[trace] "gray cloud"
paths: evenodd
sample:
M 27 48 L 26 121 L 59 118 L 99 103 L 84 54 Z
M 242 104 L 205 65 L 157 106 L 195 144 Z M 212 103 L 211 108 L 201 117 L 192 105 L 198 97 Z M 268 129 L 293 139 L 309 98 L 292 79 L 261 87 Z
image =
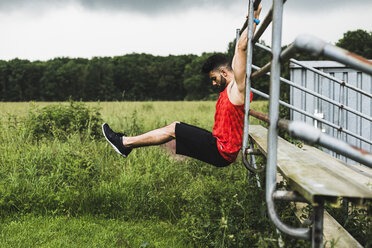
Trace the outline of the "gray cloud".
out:
M 0 0 L 0 12 L 15 11 L 20 9 L 25 10 L 44 10 L 50 8 L 60 7 L 71 3 L 80 5 L 87 9 L 94 10 L 124 11 L 129 11 L 146 14 L 170 12 L 181 12 L 193 8 L 211 8 L 209 9 L 224 7 L 228 8 L 235 3 L 245 1 L 239 0 L 230 0 L 228 4 L 226 0 L 31 0 L 33 1 L 25 0 Z
M 345 11 L 353 11 L 353 7 L 358 7 L 366 5 L 369 6 L 371 5 L 371 0 L 353 0 L 355 1 L 347 0 L 310 0 L 312 1 L 306 0 L 288 0 L 285 6 L 290 10 L 305 12 L 315 11 L 324 12 L 334 9 L 345 9 Z
M 0 12 L 15 11 L 21 9 L 27 11 L 43 11 L 49 8 L 58 8 L 73 3 L 78 4 L 89 10 L 112 11 L 128 11 L 146 14 L 159 14 L 173 12 L 180 12 L 195 8 L 206 8 L 212 11 L 216 8 L 224 8 L 228 11 L 232 6 L 241 5 L 241 8 L 246 8 L 247 0 L 232 0 L 228 1 L 224 0 L 0 0 Z M 352 11 L 353 7 L 367 5 L 371 6 L 371 0 L 325 0 L 288 0 L 284 9 L 301 12 L 317 11 L 322 12 L 329 10 L 336 9 L 345 8 L 345 11 Z M 263 4 L 265 8 L 270 8 L 271 1 L 267 0 L 262 0 Z

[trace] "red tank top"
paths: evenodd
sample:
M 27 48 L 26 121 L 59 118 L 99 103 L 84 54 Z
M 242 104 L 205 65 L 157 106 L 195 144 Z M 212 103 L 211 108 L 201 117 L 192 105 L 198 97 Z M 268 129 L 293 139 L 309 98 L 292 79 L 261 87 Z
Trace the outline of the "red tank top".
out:
M 221 92 L 218 100 L 216 104 L 215 121 L 213 128 L 213 136 L 216 137 L 218 149 L 220 153 L 227 161 L 234 162 L 237 156 L 242 145 L 243 130 L 244 120 L 244 105 L 235 105 L 231 103 L 228 97 L 227 91 L 227 87 L 223 92 Z M 253 95 L 251 91 L 250 101 L 252 101 Z

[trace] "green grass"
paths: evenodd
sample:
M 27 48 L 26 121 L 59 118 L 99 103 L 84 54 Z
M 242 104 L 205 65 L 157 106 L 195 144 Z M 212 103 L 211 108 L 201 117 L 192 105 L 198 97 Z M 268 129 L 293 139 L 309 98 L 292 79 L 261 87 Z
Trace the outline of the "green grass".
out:
M 53 217 L 49 216 L 38 216 L 29 215 L 20 217 L 5 219 L 0 225 L 0 247 L 68 247 L 72 248 L 95 247 L 190 247 L 181 230 L 171 223 L 150 221 L 138 221 L 134 222 L 117 219 L 110 219 L 93 216 L 72 217 L 62 216 Z
M 70 246 L 103 247 L 199 247 L 243 247 L 248 243 L 258 243 L 268 237 L 275 237 L 271 224 L 265 219 L 250 216 L 264 214 L 263 191 L 254 190 L 240 161 L 226 168 L 217 168 L 193 159 L 178 160 L 172 157 L 169 152 L 162 147 L 148 147 L 134 150 L 126 160 L 120 157 L 103 138 L 94 139 L 85 133 L 73 132 L 67 134 L 67 139 L 61 139 L 57 136 L 46 136 L 37 139 L 29 133 L 29 110 L 33 113 L 52 103 L 29 103 L 0 103 L 0 217 L 2 218 L 0 247 L 40 247 Z M 211 130 L 213 125 L 215 102 L 101 102 L 86 104 L 101 109 L 101 118 L 115 129 L 134 135 L 169 124 L 175 120 L 182 121 Z
M 36 138 L 30 134 L 27 120 L 29 111 L 35 111 L 53 103 L 0 103 L 0 247 L 248 247 L 277 247 L 278 236 L 273 225 L 267 218 L 263 190 L 257 189 L 254 177 L 250 177 L 240 160 L 225 168 L 217 168 L 193 159 L 178 160 L 162 147 L 147 147 L 134 150 L 128 158 L 124 159 L 113 150 L 103 137 L 94 138 L 87 133 L 70 131 L 61 139 L 59 135 Z M 213 126 L 215 102 L 102 102 L 86 104 L 91 107 L 99 107 L 102 120 L 109 123 L 114 129 L 133 135 L 166 125 L 176 120 L 199 126 L 211 130 Z M 307 247 L 308 243 L 283 236 L 287 247 Z M 252 102 L 252 109 L 267 112 L 267 102 Z M 288 209 L 284 206 L 280 208 L 288 212 L 285 220 L 294 221 Z M 260 123 L 252 118 L 251 123 Z

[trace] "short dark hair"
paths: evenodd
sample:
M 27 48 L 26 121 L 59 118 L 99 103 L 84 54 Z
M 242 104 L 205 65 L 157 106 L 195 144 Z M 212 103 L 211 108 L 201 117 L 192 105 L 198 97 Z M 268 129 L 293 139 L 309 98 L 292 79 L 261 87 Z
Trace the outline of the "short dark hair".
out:
M 218 69 L 223 66 L 227 67 L 230 70 L 232 70 L 231 65 L 229 61 L 226 56 L 220 53 L 218 53 L 210 56 L 205 62 L 202 67 L 202 72 L 207 74 L 211 71 Z

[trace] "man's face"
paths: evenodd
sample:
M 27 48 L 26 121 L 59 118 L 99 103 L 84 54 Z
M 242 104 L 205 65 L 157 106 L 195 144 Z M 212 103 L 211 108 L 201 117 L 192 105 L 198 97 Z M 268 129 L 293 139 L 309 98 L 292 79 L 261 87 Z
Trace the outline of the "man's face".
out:
M 218 87 L 220 91 L 221 92 L 225 89 L 227 85 L 227 81 L 226 80 L 222 75 L 220 71 L 221 70 L 214 70 L 209 73 L 209 77 L 212 81 L 212 83 L 213 85 Z

